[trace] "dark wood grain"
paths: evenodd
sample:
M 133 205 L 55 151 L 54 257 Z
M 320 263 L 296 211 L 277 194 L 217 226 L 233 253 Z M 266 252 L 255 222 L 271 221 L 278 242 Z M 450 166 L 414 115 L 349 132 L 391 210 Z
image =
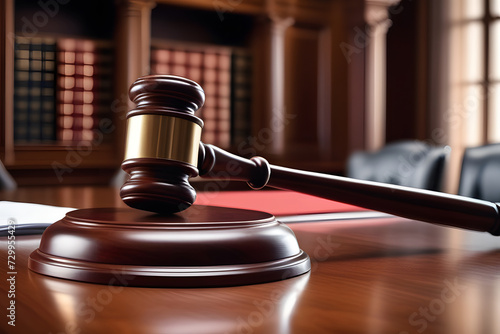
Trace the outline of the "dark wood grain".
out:
M 194 81 L 181 77 L 169 75 L 147 75 L 139 78 L 133 83 L 130 89 L 129 94 L 131 100 L 136 103 L 136 107 L 127 113 L 127 118 L 139 115 L 148 114 L 171 115 L 189 120 L 202 126 L 204 122 L 193 114 L 201 107 L 202 107 L 205 101 L 205 95 L 203 89 Z
M 122 164 L 122 169 L 131 176 L 125 181 L 121 191 L 121 197 L 123 201 L 133 208 L 161 213 L 172 213 L 184 210 L 193 204 L 196 196 L 195 192 L 188 181 L 188 177 L 198 176 L 196 162 L 180 161 L 180 156 L 170 159 L 160 156 L 157 147 L 150 156 L 139 150 L 144 156 L 126 156 Z M 129 93 L 130 99 L 137 105 L 127 113 L 128 122 L 127 145 L 145 141 L 149 150 L 151 144 L 161 140 L 155 137 L 161 133 L 146 131 L 138 133 L 131 130 L 130 120 L 135 117 L 140 117 L 146 115 L 160 115 L 162 120 L 155 120 L 159 122 L 165 121 L 165 117 L 174 119 L 172 127 L 182 119 L 194 124 L 201 129 L 204 123 L 194 113 L 204 105 L 205 95 L 200 85 L 193 81 L 185 78 L 169 75 L 147 75 L 139 78 L 132 84 Z M 184 136 L 180 138 L 174 137 L 174 129 L 170 127 L 163 129 L 180 142 L 181 152 L 190 149 L 191 140 L 196 139 L 185 140 Z M 193 144 L 197 151 L 199 145 L 199 136 Z M 178 151 L 167 146 L 166 153 Z M 152 143 L 146 142 L 152 136 Z
M 40 236 L 23 236 L 16 239 L 16 328 L 7 325 L 6 311 L 8 286 L 6 279 L 6 238 L 0 238 L 2 275 L 0 286 L 0 306 L 3 311 L 0 332 L 5 333 L 225 333 L 320 333 L 469 334 L 473 333 L 494 334 L 500 331 L 500 245 L 498 239 L 487 234 L 449 228 L 398 218 L 386 218 L 315 223 L 302 223 L 290 225 L 298 239 L 300 247 L 311 256 L 312 268 L 309 274 L 279 282 L 227 288 L 175 289 L 120 287 L 74 282 L 40 275 L 27 270 L 28 255 L 39 246 Z M 80 188 L 21 188 L 14 192 L 0 192 L 0 200 L 15 200 L 77 207 L 112 206 L 119 203 L 118 191 L 114 189 L 84 187 Z M 125 285 L 128 281 L 126 276 L 120 276 Z
M 75 210 L 67 213 L 65 217 L 48 227 L 43 234 L 39 248 L 30 255 L 28 266 L 32 271 L 49 276 L 85 282 L 122 286 L 116 277 L 118 273 L 131 278 L 127 285 L 143 287 L 207 287 L 252 284 L 281 280 L 300 275 L 310 271 L 310 259 L 299 247 L 294 234 L 286 225 L 281 223 L 272 215 L 264 212 L 223 207 L 196 205 L 180 213 L 164 216 L 130 208 L 100 208 Z
M 184 210 L 192 205 L 196 198 L 196 192 L 189 182 L 188 177 L 193 176 L 197 176 L 198 173 L 195 167 L 185 163 L 175 162 L 163 159 L 141 158 L 128 159 L 122 163 L 122 169 L 130 175 L 121 188 L 120 194 L 122 201 L 131 207 L 142 210 L 161 213 L 174 213 Z

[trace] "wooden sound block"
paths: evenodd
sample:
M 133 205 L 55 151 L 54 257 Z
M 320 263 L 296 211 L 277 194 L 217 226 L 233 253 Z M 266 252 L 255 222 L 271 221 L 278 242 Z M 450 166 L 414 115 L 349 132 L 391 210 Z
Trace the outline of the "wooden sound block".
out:
M 242 285 L 275 281 L 296 276 L 310 271 L 310 259 L 299 247 L 294 234 L 287 226 L 277 221 L 273 215 L 263 212 L 238 209 L 196 205 L 180 213 L 164 216 L 129 208 L 103 208 L 75 210 L 66 214 L 65 218 L 51 225 L 43 234 L 39 248 L 30 255 L 29 267 L 32 271 L 49 276 L 79 281 L 112 285 L 119 283 L 116 277 L 129 277 L 126 285 L 156 287 L 204 287 Z

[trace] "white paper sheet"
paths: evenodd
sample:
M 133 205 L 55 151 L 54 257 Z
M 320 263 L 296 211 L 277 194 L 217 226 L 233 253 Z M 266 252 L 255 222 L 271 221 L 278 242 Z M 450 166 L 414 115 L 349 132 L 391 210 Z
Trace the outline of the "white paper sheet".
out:
M 76 209 L 72 208 L 21 202 L 0 201 L 0 236 L 6 236 L 10 230 L 11 231 L 18 235 L 42 233 L 45 228 L 64 217 L 66 213 Z

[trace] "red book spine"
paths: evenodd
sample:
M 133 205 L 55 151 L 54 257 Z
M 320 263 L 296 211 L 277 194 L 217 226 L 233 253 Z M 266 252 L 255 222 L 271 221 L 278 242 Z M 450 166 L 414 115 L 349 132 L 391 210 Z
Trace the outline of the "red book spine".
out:
M 206 101 L 204 107 L 200 110 L 198 115 L 204 120 L 205 125 L 203 130 L 202 139 L 204 142 L 216 145 L 223 148 L 228 148 L 231 143 L 231 52 L 225 48 L 212 47 L 198 50 L 185 48 L 178 48 L 170 47 L 168 48 L 153 48 L 151 56 L 151 74 L 165 74 L 181 76 L 188 78 L 198 83 L 203 87 L 206 97 Z

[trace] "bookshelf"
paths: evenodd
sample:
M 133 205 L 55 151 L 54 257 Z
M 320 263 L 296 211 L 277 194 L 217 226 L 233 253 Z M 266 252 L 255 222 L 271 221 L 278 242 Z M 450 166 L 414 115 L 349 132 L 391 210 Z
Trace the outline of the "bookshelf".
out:
M 206 102 L 197 115 L 204 120 L 204 128 L 201 141 L 213 144 L 225 149 L 230 148 L 231 140 L 231 103 L 230 99 L 231 91 L 231 50 L 223 47 L 209 47 L 189 48 L 185 46 L 153 47 L 151 55 L 151 74 L 168 74 L 186 77 L 199 83 L 205 90 Z
M 14 49 L 14 144 L 25 144 L 64 143 L 70 145 L 84 141 L 91 142 L 101 120 L 110 115 L 105 108 L 111 104 L 112 72 L 112 46 L 108 43 L 101 43 L 91 40 L 68 38 L 38 38 L 16 37 Z
M 115 156 L 113 139 L 110 131 L 113 114 L 108 110 L 113 97 L 112 85 L 113 75 L 113 51 L 114 45 L 112 31 L 114 16 L 114 4 L 106 2 L 100 3 L 103 14 L 108 14 L 108 20 L 101 20 L 96 16 L 91 25 L 84 17 L 93 16 L 91 7 L 99 2 L 92 0 L 87 3 L 77 2 L 35 2 L 23 0 L 8 0 L 3 3 L 5 14 L 2 24 L 2 60 L 3 70 L 1 74 L 5 99 L 1 110 L 3 131 L 0 152 L 0 157 L 20 185 L 53 184 L 86 184 L 105 183 L 115 172 L 119 159 Z
M 230 149 L 246 138 L 251 135 L 251 130 L 252 60 L 250 51 L 246 48 L 211 45 L 203 45 L 191 43 L 181 43 L 161 40 L 153 42 L 151 53 L 151 74 L 168 74 L 186 77 L 199 83 L 204 89 L 206 97 L 206 103 L 196 114 L 204 120 L 204 129 L 202 135 L 202 142 L 213 144 L 225 149 Z
M 350 101 L 363 100 L 363 72 L 351 68 L 338 48 L 343 41 L 351 41 L 354 27 L 364 25 L 363 0 L 228 1 L 196 0 L 91 0 L 84 2 L 49 2 L 58 5 L 47 8 L 47 2 L 40 3 L 26 0 L 7 0 L 2 2 L 0 35 L 1 39 L 0 71 L 2 102 L 0 106 L 0 158 L 20 184 L 108 184 L 118 170 L 122 159 L 125 128 L 124 115 L 132 106 L 127 96 L 128 88 L 137 77 L 151 73 L 165 73 L 185 76 L 201 83 L 207 93 L 207 102 L 201 113 L 207 125 L 203 140 L 218 145 L 242 156 L 264 155 L 273 163 L 299 168 L 337 173 L 342 171 L 349 146 L 349 115 L 363 113 L 361 106 Z M 51 77 L 55 78 L 43 93 L 22 100 L 17 89 L 26 77 Z M 29 135 L 18 129 L 31 120 L 24 116 L 37 106 L 41 126 Z M 46 62 L 40 70 L 15 68 L 18 60 Z M 29 53 L 17 52 L 16 45 L 43 45 L 46 49 Z M 44 108 L 55 111 L 50 118 Z M 41 54 L 42 59 L 28 58 Z

